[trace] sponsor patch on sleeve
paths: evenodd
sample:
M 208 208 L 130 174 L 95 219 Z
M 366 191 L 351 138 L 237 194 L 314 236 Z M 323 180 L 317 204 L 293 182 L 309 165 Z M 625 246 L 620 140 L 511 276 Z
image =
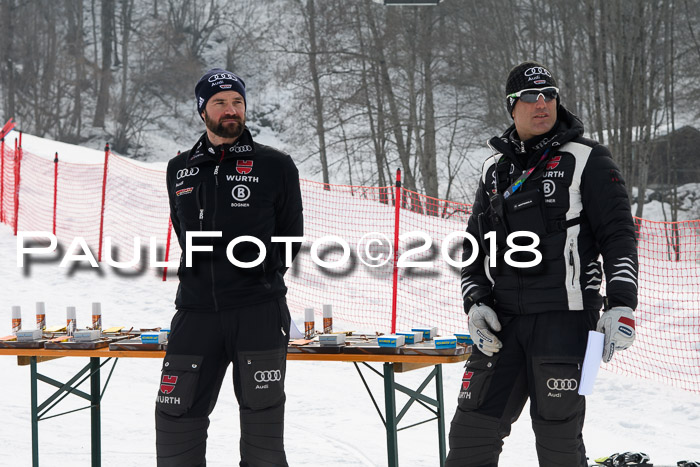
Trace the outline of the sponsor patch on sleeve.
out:
M 614 169 L 610 169 L 609 173 L 611 181 L 614 183 L 618 183 L 623 184 L 625 183 L 620 172 L 618 170 Z
M 193 191 L 193 187 L 187 187 L 189 188 L 184 188 L 177 191 L 176 192 L 176 196 L 179 196 L 189 194 Z

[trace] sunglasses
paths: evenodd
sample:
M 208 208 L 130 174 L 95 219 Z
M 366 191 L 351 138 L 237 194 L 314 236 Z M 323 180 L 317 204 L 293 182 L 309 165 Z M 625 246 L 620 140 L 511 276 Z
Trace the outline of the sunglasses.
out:
M 557 98 L 559 90 L 557 87 L 545 87 L 547 88 L 535 89 L 525 89 L 508 95 L 507 97 L 512 98 L 518 98 L 522 101 L 528 103 L 536 103 L 541 95 L 543 96 L 545 102 L 549 102 Z

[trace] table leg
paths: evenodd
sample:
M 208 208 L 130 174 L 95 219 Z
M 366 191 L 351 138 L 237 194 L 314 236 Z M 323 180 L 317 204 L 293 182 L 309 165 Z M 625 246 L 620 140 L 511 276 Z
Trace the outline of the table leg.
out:
M 30 356 L 30 374 L 31 408 L 31 419 L 32 441 L 32 463 L 33 467 L 39 467 L 39 456 L 38 433 L 38 402 L 37 379 L 37 356 Z
M 444 467 L 446 458 L 445 426 L 445 417 L 443 391 L 442 370 L 442 365 L 437 363 L 436 368 L 437 371 L 436 376 L 436 389 L 437 409 L 439 445 L 440 467 Z
M 100 467 L 101 463 L 101 427 L 100 404 L 101 395 L 100 374 L 100 357 L 90 357 L 90 369 L 91 373 L 90 380 L 91 390 L 90 394 L 91 398 L 91 437 L 92 467 Z
M 394 380 L 394 370 L 393 363 L 385 362 L 384 367 L 385 408 L 387 443 L 388 467 L 398 467 L 398 452 L 397 429 L 396 406 Z

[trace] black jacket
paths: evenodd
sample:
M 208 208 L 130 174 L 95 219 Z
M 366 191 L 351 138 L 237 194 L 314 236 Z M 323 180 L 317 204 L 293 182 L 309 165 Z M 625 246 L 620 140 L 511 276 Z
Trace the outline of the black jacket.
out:
M 290 156 L 274 149 L 254 142 L 246 128 L 235 144 L 213 147 L 204 133 L 192 149 L 180 154 L 168 162 L 167 183 L 172 224 L 183 252 L 178 273 L 180 281 L 175 302 L 177 310 L 196 311 L 216 311 L 229 310 L 282 297 L 286 292 L 283 276 L 286 270 L 284 264 L 285 244 L 271 242 L 271 236 L 301 236 L 303 232 L 302 203 L 297 169 Z M 267 249 L 264 262 L 253 268 L 236 267 L 227 257 L 226 248 L 230 241 L 239 236 L 252 236 L 262 241 Z M 187 231 L 222 231 L 220 238 L 193 238 L 193 245 L 213 245 L 213 252 L 193 251 L 192 267 L 186 267 L 185 255 L 186 235 Z M 251 262 L 258 258 L 259 247 L 249 242 L 241 242 L 233 248 L 233 256 L 240 262 Z M 293 243 L 292 258 L 299 251 L 300 243 Z
M 522 314 L 567 310 L 599 310 L 604 302 L 600 292 L 603 269 L 599 260 L 602 255 L 606 282 L 606 292 L 609 307 L 620 305 L 634 309 L 637 304 L 637 274 L 638 266 L 634 223 L 623 179 L 607 148 L 594 141 L 582 137 L 584 124 L 560 104 L 556 126 L 547 134 L 524 143 L 518 139 L 513 125 L 502 136 L 492 138 L 488 144 L 497 152 L 485 162 L 467 230 L 478 240 L 479 250 L 475 261 L 462 269 L 462 290 L 466 312 L 476 302 L 491 303 L 499 313 Z M 539 251 L 543 259 L 538 266 L 519 268 L 508 266 L 504 256 L 510 248 L 506 243 L 507 234 L 516 231 L 536 232 L 540 239 Z M 504 200 L 503 194 L 522 175 L 523 170 L 537 167 L 519 189 Z M 496 240 L 496 267 L 489 266 L 492 240 L 484 237 L 493 230 Z M 511 259 L 527 262 L 535 258 L 533 253 L 515 253 Z M 474 252 L 471 243 L 464 241 L 464 260 Z M 517 242 L 529 245 L 530 239 L 520 238 Z M 539 163 L 546 150 L 547 156 Z

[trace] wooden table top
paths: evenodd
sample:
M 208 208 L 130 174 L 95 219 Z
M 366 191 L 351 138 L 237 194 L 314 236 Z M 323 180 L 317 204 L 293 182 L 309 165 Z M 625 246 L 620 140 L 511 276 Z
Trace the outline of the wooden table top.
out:
M 411 355 L 393 354 L 389 355 L 371 354 L 352 354 L 336 353 L 332 354 L 314 353 L 287 353 L 287 360 L 302 361 L 330 361 L 353 362 L 379 362 L 420 364 L 424 366 L 465 361 L 469 357 L 469 353 L 458 355 Z M 131 351 L 121 350 L 111 350 L 106 347 L 98 349 L 82 350 L 78 349 L 62 350 L 34 349 L 0 349 L 0 355 L 24 357 L 30 357 L 34 356 L 46 359 L 65 357 L 92 357 L 107 358 L 111 357 L 122 358 L 161 358 L 165 357 L 165 351 L 149 351 L 135 350 Z

